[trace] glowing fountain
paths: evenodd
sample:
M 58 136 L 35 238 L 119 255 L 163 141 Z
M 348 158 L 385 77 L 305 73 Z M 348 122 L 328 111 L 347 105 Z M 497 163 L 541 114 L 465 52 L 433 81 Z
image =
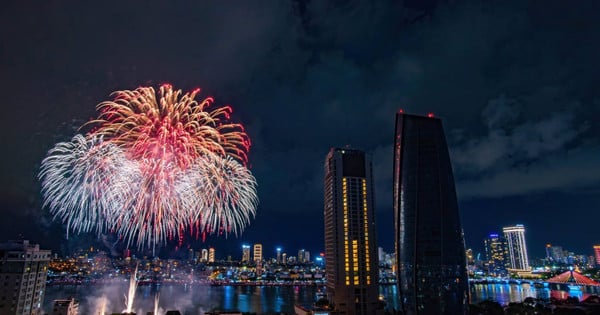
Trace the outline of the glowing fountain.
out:
M 154 311 L 153 315 L 158 315 L 159 307 L 159 292 L 156 292 L 154 302 Z
M 123 311 L 126 313 L 133 313 L 133 303 L 138 282 L 137 277 L 136 277 L 138 269 L 138 265 L 136 265 L 135 271 L 131 274 L 129 290 L 128 291 L 128 295 L 124 298 L 126 298 L 126 309 Z
M 106 296 L 103 295 L 101 298 L 100 303 L 99 310 L 98 308 L 97 314 L 100 315 L 104 315 L 107 313 L 105 312 L 107 300 Z

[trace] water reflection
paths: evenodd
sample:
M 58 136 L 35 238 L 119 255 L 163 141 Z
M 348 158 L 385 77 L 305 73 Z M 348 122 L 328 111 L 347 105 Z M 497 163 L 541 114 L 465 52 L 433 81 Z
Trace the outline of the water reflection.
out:
M 485 300 L 493 300 L 503 305 L 505 305 L 511 302 L 520 302 L 529 297 L 537 297 L 538 295 L 536 291 L 537 289 L 526 283 L 521 285 L 517 284 L 477 284 L 471 285 L 471 303 L 476 304 Z
M 590 287 L 568 286 L 569 287 L 562 286 L 560 288 L 556 285 L 536 287 L 526 283 L 520 284 L 470 284 L 471 296 L 471 303 L 476 304 L 485 300 L 493 300 L 503 305 L 506 305 L 511 302 L 521 302 L 528 297 L 537 298 L 548 300 L 552 298 L 563 300 L 569 297 L 574 297 L 581 301 L 592 295 L 599 295 L 600 288 Z
M 389 310 L 400 310 L 400 307 L 399 300 L 397 297 L 397 287 L 394 285 L 387 285 L 385 286 L 380 286 L 380 295 L 382 295 L 386 303 L 386 308 Z
M 234 308 L 234 293 L 233 293 L 235 288 L 231 286 L 226 286 L 222 287 L 218 287 L 218 289 L 222 289 L 224 291 L 223 300 L 223 309 L 226 310 L 233 310 Z
M 154 307 L 155 293 L 160 292 L 160 307 L 165 310 L 176 309 L 194 314 L 202 313 L 211 310 L 238 310 L 244 312 L 269 313 L 281 312 L 294 313 L 294 304 L 311 305 L 316 301 L 318 291 L 324 293 L 325 287 L 283 286 L 194 286 L 190 286 L 145 286 L 137 289 L 134 309 L 140 314 L 144 314 Z M 570 292 L 553 290 L 549 287 L 538 288 L 526 283 L 522 284 L 471 284 L 470 289 L 471 303 L 475 304 L 490 299 L 505 305 L 511 302 L 520 302 L 529 297 L 548 299 L 552 297 L 560 299 L 565 299 L 570 296 L 583 300 L 591 294 L 599 294 L 600 287 L 592 292 L 571 287 Z M 122 311 L 123 297 L 127 289 L 127 284 L 119 284 L 108 287 L 92 286 L 47 286 L 44 310 L 52 311 L 52 300 L 73 297 L 80 301 L 80 314 L 92 314 L 92 310 L 97 308 L 104 295 L 107 312 Z M 400 310 L 397 288 L 393 285 L 380 286 L 380 294 L 385 300 L 387 310 Z

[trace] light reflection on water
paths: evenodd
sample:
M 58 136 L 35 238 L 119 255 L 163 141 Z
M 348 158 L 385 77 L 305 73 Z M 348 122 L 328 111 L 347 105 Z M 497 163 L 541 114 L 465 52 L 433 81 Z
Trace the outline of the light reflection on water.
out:
M 470 286 L 471 290 L 471 303 L 476 304 L 485 300 L 493 300 L 503 305 L 505 305 L 511 302 L 522 302 L 525 298 L 530 297 L 537 298 L 535 297 L 545 298 L 549 298 L 549 289 L 545 288 L 538 289 L 528 283 L 520 284 L 475 284 Z
M 155 292 L 160 291 L 160 307 L 165 310 L 178 309 L 189 314 L 201 314 L 206 311 L 217 309 L 224 310 L 238 310 L 244 312 L 269 313 L 279 312 L 294 313 L 294 304 L 312 305 L 315 301 L 318 287 L 290 286 L 197 286 L 189 287 L 164 285 L 159 287 L 151 286 L 138 287 L 134 308 L 140 315 L 153 309 Z M 93 314 L 101 296 L 106 296 L 108 300 L 107 309 L 108 313 L 122 311 L 124 304 L 124 297 L 127 287 L 124 283 L 108 287 L 94 286 L 53 286 L 47 287 L 44 305 L 44 310 L 51 313 L 53 300 L 74 297 L 80 302 L 80 314 Z M 559 291 L 552 291 L 548 288 L 538 288 L 526 283 L 521 284 L 471 284 L 470 289 L 471 303 L 475 304 L 490 299 L 505 305 L 511 302 L 520 302 L 529 297 L 548 299 L 552 297 L 563 299 L 569 296 L 574 296 L 581 300 L 587 297 L 589 292 L 573 290 L 569 292 Z M 380 286 L 380 293 L 385 299 L 387 303 L 386 309 L 400 309 L 396 285 Z
M 537 298 L 548 300 L 552 298 L 560 300 L 564 300 L 569 297 L 577 298 L 580 301 L 584 300 L 591 295 L 600 295 L 600 288 L 596 287 L 563 286 L 559 291 L 557 285 L 550 285 L 554 288 L 552 289 L 547 284 L 542 287 L 536 287 L 528 283 L 516 284 L 506 284 L 470 284 L 471 303 L 476 304 L 485 300 L 493 300 L 503 305 L 513 302 L 521 302 L 528 297 Z

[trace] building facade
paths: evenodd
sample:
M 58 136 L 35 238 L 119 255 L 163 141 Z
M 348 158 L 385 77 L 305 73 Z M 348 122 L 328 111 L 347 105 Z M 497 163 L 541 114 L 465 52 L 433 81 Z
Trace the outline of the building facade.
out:
M 376 314 L 380 312 L 378 298 L 378 261 L 375 228 L 372 169 L 371 158 L 362 151 L 338 148 L 332 148 L 327 156 L 325 164 L 324 198 L 325 249 L 328 300 L 338 314 Z
M 525 270 L 529 270 L 529 264 L 526 244 L 525 235 L 525 227 L 521 224 L 516 224 L 518 225 L 505 227 L 503 228 L 504 236 L 507 242 L 509 257 L 509 264 L 511 269 Z
M 35 315 L 42 314 L 42 304 L 44 297 L 46 282 L 48 264 L 52 253 L 48 250 L 40 250 L 39 245 L 30 244 L 28 240 L 21 240 L 19 241 L 9 241 L 8 243 L 0 244 L 0 278 L 4 280 L 4 285 L 0 287 L 0 314 Z
M 491 233 L 484 241 L 484 244 L 486 256 L 486 262 L 488 274 L 495 276 L 505 276 L 507 273 L 507 268 L 509 267 L 508 256 L 508 251 L 506 242 L 503 236 L 495 233 Z
M 215 261 L 215 249 L 211 247 L 210 249 L 209 247 L 208 254 L 208 262 L 210 263 L 214 263 Z
M 564 263 L 565 261 L 565 257 L 563 248 L 560 246 L 554 246 L 550 244 L 546 244 L 547 262 Z
M 263 261 L 262 244 L 254 244 L 253 249 L 253 260 L 255 263 Z
M 242 257 L 241 261 L 244 262 L 249 262 L 250 260 L 250 245 L 242 245 Z
M 468 285 L 465 249 L 451 164 L 441 120 L 430 115 L 422 116 L 404 114 L 401 110 L 396 117 L 394 153 L 393 194 L 395 226 L 395 243 L 397 280 L 401 310 L 405 314 L 468 314 Z
M 303 263 L 304 262 L 305 250 L 303 249 L 299 249 L 301 250 L 298 250 L 297 262 L 299 263 Z
M 54 300 L 53 303 L 53 308 L 52 315 L 78 315 L 79 313 L 78 309 L 79 307 L 78 303 L 73 299 L 69 299 L 71 300 Z
M 593 246 L 595 262 L 596 266 L 600 267 L 600 245 L 595 245 Z

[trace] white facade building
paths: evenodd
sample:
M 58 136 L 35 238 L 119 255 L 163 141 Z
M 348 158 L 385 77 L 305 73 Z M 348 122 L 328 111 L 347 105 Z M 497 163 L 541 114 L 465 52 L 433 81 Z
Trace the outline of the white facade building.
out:
M 509 260 L 510 269 L 529 270 L 530 268 L 528 258 L 525 236 L 525 228 L 522 224 L 518 224 L 514 226 L 504 227 L 503 232 L 508 246 Z

